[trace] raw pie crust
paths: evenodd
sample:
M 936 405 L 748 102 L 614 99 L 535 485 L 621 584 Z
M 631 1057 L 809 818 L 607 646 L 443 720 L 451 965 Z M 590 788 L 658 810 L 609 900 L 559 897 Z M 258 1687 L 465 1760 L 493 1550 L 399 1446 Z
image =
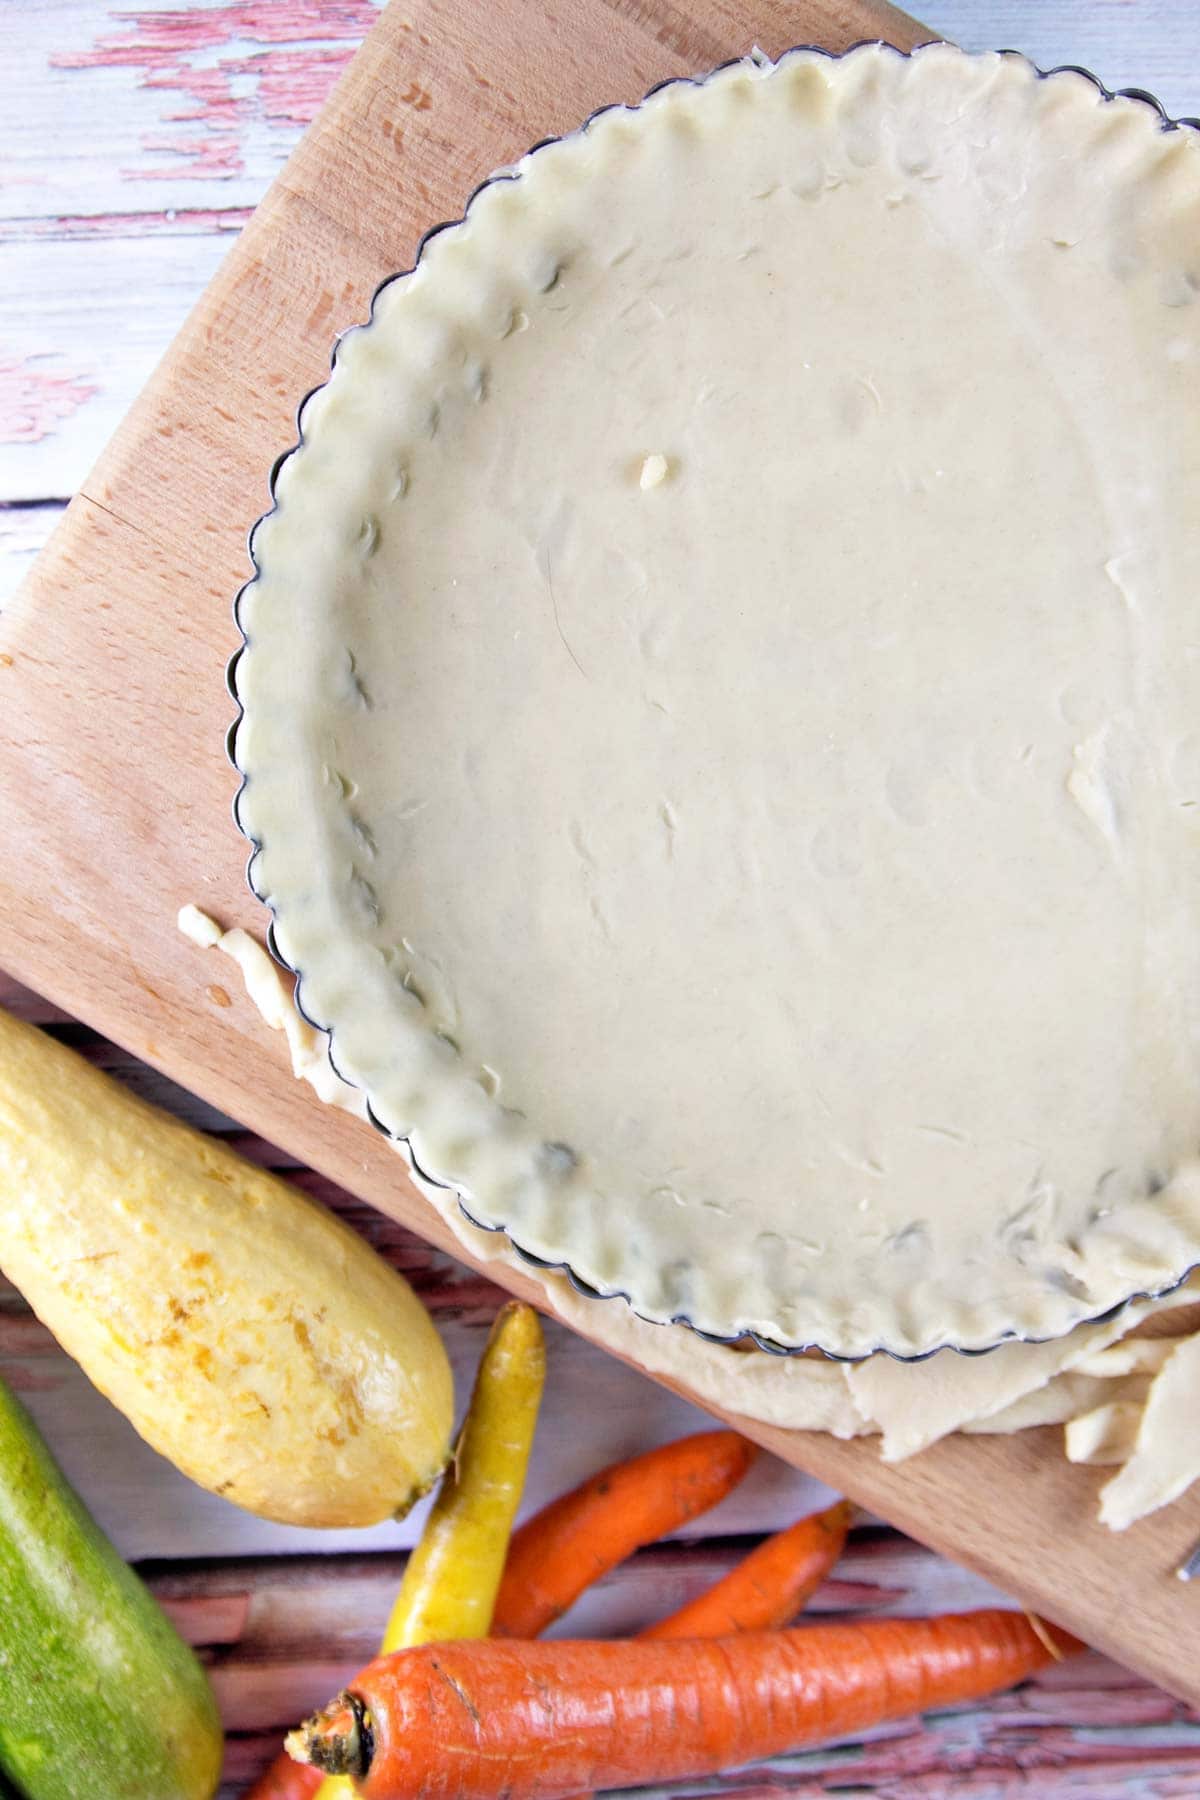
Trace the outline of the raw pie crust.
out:
M 867 47 L 837 61 L 806 50 L 670 87 L 526 158 L 377 298 L 371 326 L 342 340 L 332 381 L 309 400 L 253 549 L 260 574 L 240 599 L 239 821 L 260 846 L 252 870 L 311 1018 L 331 1030 L 335 1061 L 426 1174 L 458 1188 L 472 1217 L 650 1318 L 854 1356 L 1056 1335 L 1140 1292 L 1166 1288 L 1200 1258 L 1200 514 L 1200 137 L 1069 72 L 1042 79 L 1020 58 Z

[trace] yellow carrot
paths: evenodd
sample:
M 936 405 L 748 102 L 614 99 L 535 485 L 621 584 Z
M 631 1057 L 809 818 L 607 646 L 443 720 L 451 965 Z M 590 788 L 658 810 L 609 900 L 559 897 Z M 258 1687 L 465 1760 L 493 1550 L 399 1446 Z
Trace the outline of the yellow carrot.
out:
M 384 1636 L 383 1653 L 424 1643 L 487 1637 L 507 1555 L 512 1524 L 521 1497 L 544 1380 L 544 1345 L 538 1313 L 524 1303 L 508 1302 L 496 1320 L 477 1375 L 475 1388 L 450 1469 L 442 1484 L 419 1543 L 411 1556 Z
M 521 1497 L 544 1381 L 544 1343 L 538 1314 L 524 1303 L 509 1302 L 498 1315 L 483 1354 L 452 1464 L 443 1480 L 419 1542 L 411 1555 L 383 1638 L 382 1653 L 429 1643 L 487 1636 L 507 1553 L 512 1524 Z M 352 1800 L 357 1790 L 345 1776 L 324 1779 L 312 1800 Z

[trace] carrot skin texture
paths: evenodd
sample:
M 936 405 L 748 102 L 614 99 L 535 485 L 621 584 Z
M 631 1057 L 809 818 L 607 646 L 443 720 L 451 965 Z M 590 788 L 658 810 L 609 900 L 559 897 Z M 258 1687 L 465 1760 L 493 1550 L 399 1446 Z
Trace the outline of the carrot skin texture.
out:
M 722 1500 L 743 1477 L 757 1454 L 756 1447 L 732 1431 L 718 1430 L 683 1438 L 602 1470 L 573 1491 L 550 1503 L 514 1534 L 496 1602 L 492 1631 L 495 1637 L 533 1639 L 560 1617 L 587 1587 L 642 1546 L 656 1542 Z
M 809 1516 L 765 1540 L 724 1577 L 674 1613 L 646 1627 L 637 1634 L 640 1639 L 716 1638 L 742 1632 L 781 1629 L 793 1620 L 837 1561 L 846 1541 L 853 1509 L 847 1501 L 838 1501 L 834 1506 Z M 576 1800 L 591 1800 L 590 1796 L 580 1794 Z
M 841 1501 L 764 1540 L 720 1580 L 670 1616 L 651 1624 L 638 1634 L 643 1639 L 715 1638 L 742 1632 L 777 1629 L 790 1624 L 835 1565 L 845 1545 L 853 1509 L 847 1502 Z
M 829 1624 L 715 1640 L 444 1644 L 377 1659 L 358 1676 L 351 1691 L 367 1712 L 373 1740 L 369 1768 L 354 1776 L 365 1800 L 492 1800 L 501 1788 L 509 1800 L 561 1800 L 584 1789 L 611 1789 L 712 1775 L 937 1706 L 972 1700 L 1017 1683 L 1052 1659 L 1046 1644 L 1022 1613 L 983 1611 L 937 1618 Z M 1062 1650 L 1078 1647 L 1066 1634 L 1054 1634 Z M 320 1726 L 314 1721 L 304 1731 L 310 1749 Z

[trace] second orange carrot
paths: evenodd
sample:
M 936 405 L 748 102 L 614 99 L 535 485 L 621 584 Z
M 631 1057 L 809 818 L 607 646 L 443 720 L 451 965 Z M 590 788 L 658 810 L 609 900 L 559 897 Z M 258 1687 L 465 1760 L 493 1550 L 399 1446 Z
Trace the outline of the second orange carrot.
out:
M 708 1638 L 782 1627 L 795 1618 L 837 1562 L 846 1542 L 852 1510 L 848 1502 L 840 1501 L 765 1539 L 721 1579 L 673 1614 L 646 1627 L 638 1635 L 644 1638 Z
M 747 1472 L 757 1452 L 754 1445 L 730 1430 L 717 1430 L 685 1437 L 603 1470 L 579 1487 L 545 1507 L 514 1534 L 495 1609 L 492 1635 L 511 1638 L 535 1638 L 560 1616 L 589 1585 L 641 1547 L 657 1541 L 721 1501 Z

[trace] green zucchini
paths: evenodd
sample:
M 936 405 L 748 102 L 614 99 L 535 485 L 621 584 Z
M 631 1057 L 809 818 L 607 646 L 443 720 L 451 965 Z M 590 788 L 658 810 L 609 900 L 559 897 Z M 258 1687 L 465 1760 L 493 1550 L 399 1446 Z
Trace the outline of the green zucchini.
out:
M 0 1382 L 0 1766 L 29 1800 L 211 1800 L 220 1778 L 222 1738 L 215 1702 L 204 1670 L 146 1589 L 105 1538 L 63 1476 L 24 1408 Z

